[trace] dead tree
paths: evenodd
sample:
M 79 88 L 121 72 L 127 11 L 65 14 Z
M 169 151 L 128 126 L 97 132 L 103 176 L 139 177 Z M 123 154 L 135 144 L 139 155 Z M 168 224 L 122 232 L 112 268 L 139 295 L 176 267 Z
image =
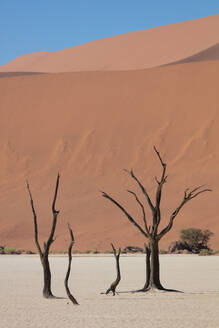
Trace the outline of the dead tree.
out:
M 184 192 L 184 196 L 178 207 L 174 210 L 170 216 L 168 225 L 160 231 L 158 231 L 161 219 L 161 214 L 160 205 L 163 187 L 167 180 L 166 169 L 167 165 L 163 161 L 159 153 L 155 147 L 154 148 L 155 152 L 161 164 L 162 168 L 162 174 L 159 181 L 155 176 L 155 180 L 157 184 L 155 199 L 155 202 L 153 203 L 146 189 L 139 180 L 134 173 L 133 170 L 129 171 L 125 170 L 134 180 L 137 184 L 141 191 L 151 211 L 151 226 L 148 225 L 148 221 L 146 217 L 144 205 L 139 199 L 136 193 L 128 190 L 134 197 L 141 209 L 143 222 L 143 227 L 135 220 L 119 202 L 114 199 L 108 194 L 102 190 L 102 196 L 108 199 L 122 211 L 130 222 L 140 231 L 149 242 L 150 248 L 150 276 L 148 285 L 147 282 L 142 290 L 146 291 L 150 289 L 155 289 L 164 290 L 164 289 L 160 281 L 159 249 L 159 242 L 171 229 L 173 225 L 175 217 L 176 217 L 186 203 L 204 192 L 211 191 L 210 189 L 203 189 L 202 185 L 191 190 L 187 189 Z
M 68 281 L 70 274 L 71 270 L 72 254 L 72 248 L 75 242 L 72 230 L 69 224 L 68 223 L 68 227 L 71 240 L 69 245 L 68 252 L 68 258 L 69 260 L 68 267 L 64 283 L 65 285 L 66 292 L 69 298 L 74 305 L 79 305 L 77 301 L 73 296 L 70 291 L 68 285 Z
M 142 289 L 136 291 L 138 292 L 142 292 L 148 290 L 150 282 L 150 275 L 151 271 L 150 264 L 150 254 L 151 256 L 150 244 L 146 245 L 146 243 L 144 243 L 144 247 L 146 256 L 145 258 L 146 270 L 146 279 L 145 284 Z
M 43 289 L 43 296 L 46 298 L 52 298 L 55 296 L 52 294 L 51 287 L 51 274 L 49 260 L 48 258 L 49 254 L 50 248 L 55 239 L 54 238 L 55 228 L 56 230 L 57 219 L 59 212 L 59 211 L 55 209 L 57 195 L 58 191 L 60 175 L 58 173 L 56 184 L 54 196 L 52 204 L 52 208 L 53 218 L 51 230 L 48 239 L 44 244 L 44 245 L 43 249 L 40 245 L 38 237 L 38 228 L 37 217 L 31 192 L 30 189 L 28 181 L 26 183 L 27 189 L 30 197 L 30 201 L 33 214 L 34 226 L 34 236 L 35 242 L 40 258 L 43 269 L 44 282 Z
M 116 260 L 116 265 L 117 275 L 116 279 L 110 286 L 105 293 L 105 294 L 109 294 L 111 292 L 113 293 L 113 297 L 114 295 L 115 297 L 116 289 L 121 279 L 120 266 L 119 262 L 121 251 L 120 247 L 117 255 L 117 252 L 113 244 L 111 243 L 112 248 L 113 250 L 114 256 Z

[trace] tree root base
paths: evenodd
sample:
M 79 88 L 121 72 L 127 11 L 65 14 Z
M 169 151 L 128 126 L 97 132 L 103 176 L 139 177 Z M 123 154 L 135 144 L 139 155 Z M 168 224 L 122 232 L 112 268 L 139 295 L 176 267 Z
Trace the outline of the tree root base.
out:
M 150 287 L 144 288 L 137 290 L 132 291 L 132 293 L 138 293 L 143 292 L 141 293 L 152 292 L 170 292 L 183 293 L 182 291 L 173 289 L 168 289 L 161 286 L 162 287 Z

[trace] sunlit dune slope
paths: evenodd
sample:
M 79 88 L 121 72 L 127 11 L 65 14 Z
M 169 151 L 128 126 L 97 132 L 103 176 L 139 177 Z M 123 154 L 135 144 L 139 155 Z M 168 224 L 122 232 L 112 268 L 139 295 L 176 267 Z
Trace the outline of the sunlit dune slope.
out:
M 204 194 L 188 203 L 177 218 L 173 229 L 163 241 L 161 247 L 167 247 L 170 241 L 177 239 L 180 228 L 193 227 L 208 228 L 216 234 L 211 244 L 219 249 L 219 223 L 218 219 L 219 179 L 219 149 L 217 145 L 219 134 L 218 90 L 219 80 L 219 62 L 213 61 L 162 67 L 138 71 L 116 72 L 89 72 L 33 75 L 13 77 L 0 79 L 0 106 L 1 110 L 0 131 L 0 244 L 22 248 L 34 248 L 32 215 L 24 180 L 29 180 L 34 199 L 39 222 L 40 240 L 45 240 L 52 220 L 51 207 L 57 171 L 61 173 L 60 189 L 58 194 L 57 207 L 60 211 L 55 249 L 66 249 L 68 241 L 67 222 L 70 222 L 75 233 L 76 249 L 109 249 L 113 240 L 117 246 L 136 245 L 142 246 L 143 242 L 141 235 L 125 218 L 123 214 L 108 201 L 101 197 L 99 190 L 107 191 L 117 199 L 141 222 L 141 212 L 127 189 L 139 191 L 134 182 L 122 169 L 131 167 L 147 188 L 153 200 L 156 183 L 153 177 L 161 175 L 161 167 L 153 151 L 153 145 L 156 145 L 167 164 L 168 181 L 165 185 L 162 203 L 162 227 L 168 220 L 169 214 L 173 211 L 182 199 L 185 188 L 204 184 L 213 189 L 213 192 Z M 150 210 L 147 215 L 150 221 Z
M 193 56 L 215 45 L 219 43 L 219 15 L 216 15 L 198 19 L 159 27 L 120 35 L 91 42 L 55 52 L 40 52 L 23 55 L 0 67 L 0 71 L 6 71 L 57 72 L 88 71 L 128 70 L 132 70 L 148 68 L 167 64 Z M 216 50 L 212 47 L 212 51 Z M 218 48 L 216 52 L 218 55 Z

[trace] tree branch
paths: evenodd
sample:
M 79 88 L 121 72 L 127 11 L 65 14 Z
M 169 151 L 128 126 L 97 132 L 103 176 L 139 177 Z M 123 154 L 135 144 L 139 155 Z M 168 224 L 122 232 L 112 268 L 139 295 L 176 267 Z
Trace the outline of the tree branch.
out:
M 72 230 L 69 224 L 68 223 L 68 228 L 70 236 L 70 242 L 68 250 L 68 256 L 69 260 L 68 267 L 64 283 L 65 283 L 66 292 L 69 298 L 74 305 L 78 305 L 78 303 L 76 299 L 74 298 L 69 289 L 68 285 L 68 281 L 70 274 L 71 269 L 72 255 L 72 248 L 75 242 Z
M 157 187 L 156 196 L 156 214 L 157 214 L 155 218 L 154 227 L 154 232 L 157 233 L 157 231 L 161 218 L 160 208 L 160 204 L 162 192 L 162 188 L 164 184 L 165 183 L 167 178 L 166 173 L 166 163 L 164 163 L 161 157 L 159 152 L 157 150 L 155 146 L 154 145 L 154 149 L 157 155 L 162 166 L 162 174 L 160 182 L 155 176 L 155 179 L 158 185 Z
M 57 178 L 55 191 L 54 198 L 52 204 L 52 212 L 54 213 L 58 213 L 60 212 L 56 210 L 55 207 L 58 190 L 60 177 L 60 175 L 58 172 Z
M 58 172 L 57 178 L 54 197 L 52 204 L 53 219 L 51 231 L 47 242 L 46 245 L 46 250 L 44 251 L 48 251 L 50 247 L 54 240 L 55 239 L 53 239 L 57 222 L 57 218 L 59 213 L 60 212 L 55 209 L 56 200 L 58 191 L 60 176 L 60 175 Z
M 131 223 L 138 228 L 141 233 L 146 237 L 148 238 L 148 235 L 147 234 L 142 228 L 131 216 L 121 205 L 108 194 L 103 191 L 99 191 L 102 193 L 102 196 L 108 199 L 118 207 L 126 216 Z
M 205 189 L 201 190 L 199 189 L 203 187 L 204 186 L 200 186 L 195 188 L 191 191 L 188 190 L 190 189 L 186 189 L 184 193 L 184 197 L 181 203 L 180 204 L 172 214 L 171 213 L 169 224 L 160 232 L 158 236 L 158 240 L 160 240 L 165 234 L 171 230 L 175 218 L 178 214 L 182 208 L 187 202 L 196 197 L 202 193 L 212 191 L 211 189 Z M 195 192 L 198 190 L 200 190 L 201 191 Z
M 35 209 L 33 200 L 32 195 L 30 189 L 28 179 L 26 182 L 27 189 L 29 194 L 31 206 L 33 214 L 34 222 L 34 231 L 35 243 L 37 247 L 38 251 L 40 255 L 41 258 L 42 256 L 42 251 L 39 243 L 38 236 L 38 230 L 37 217 Z
M 150 232 L 149 234 L 149 230 L 147 224 L 145 210 L 143 204 L 142 204 L 137 196 L 133 191 L 128 190 L 126 191 L 134 195 L 135 198 L 137 202 L 140 206 L 142 210 L 143 217 L 144 227 L 145 225 L 145 230 L 149 237 Z
M 118 255 L 115 248 L 113 244 L 111 243 L 112 248 L 113 250 L 114 256 L 116 260 L 116 264 L 117 274 L 116 280 L 112 283 L 105 293 L 105 294 L 109 294 L 111 292 L 113 293 L 113 297 L 114 295 L 115 297 L 116 289 L 121 279 L 120 269 L 119 260 L 121 252 L 121 248 L 119 248 L 118 253 Z
M 123 170 L 128 173 L 129 173 L 129 174 L 137 183 L 142 191 L 142 192 L 144 195 L 147 201 L 149 206 L 151 209 L 152 213 L 156 212 L 155 211 L 155 209 L 149 196 L 145 188 L 138 179 L 135 175 L 132 169 L 131 171 L 130 171 L 126 169 Z

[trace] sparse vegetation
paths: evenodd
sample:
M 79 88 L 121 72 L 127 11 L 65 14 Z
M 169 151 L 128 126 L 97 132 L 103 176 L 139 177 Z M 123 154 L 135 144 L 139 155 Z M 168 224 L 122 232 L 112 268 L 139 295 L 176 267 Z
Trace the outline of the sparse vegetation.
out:
M 1 247 L 0 250 L 0 255 L 13 255 L 28 254 L 36 254 L 33 251 L 29 250 L 23 250 L 23 249 L 21 250 L 9 247 Z
M 84 254 L 90 254 L 94 251 L 90 250 L 86 250 L 85 249 Z
M 210 251 L 210 249 L 208 245 L 210 239 L 213 234 L 210 230 L 203 230 L 195 228 L 187 228 L 189 229 L 184 229 L 180 231 L 180 241 L 184 243 L 186 249 L 191 252 L 194 253 L 198 253 L 202 250 Z
M 168 251 L 163 249 L 160 249 L 159 252 L 159 254 L 168 254 Z
M 200 256 L 204 256 L 211 255 L 213 254 L 212 250 L 206 249 L 201 249 L 199 253 Z
M 72 250 L 72 254 L 80 254 L 80 251 L 78 250 Z
M 21 250 L 17 250 L 13 248 L 5 248 L 4 250 L 5 254 L 16 254 L 20 255 L 22 253 Z
M 19 255 L 23 252 L 20 250 L 18 250 L 14 248 L 10 248 L 6 247 L 2 249 L 0 249 L 0 254 L 12 255 L 16 254 Z
M 110 250 L 106 250 L 102 253 L 107 254 L 112 254 L 112 251 Z
M 201 229 L 193 228 L 187 228 L 189 229 L 184 229 L 180 231 L 180 240 L 172 242 L 169 247 L 168 252 L 171 253 L 180 253 L 185 254 L 190 253 L 199 254 L 203 249 L 203 255 L 212 253 L 212 251 L 209 247 L 208 245 L 210 238 L 213 234 L 212 232 L 207 229 L 202 231 Z

